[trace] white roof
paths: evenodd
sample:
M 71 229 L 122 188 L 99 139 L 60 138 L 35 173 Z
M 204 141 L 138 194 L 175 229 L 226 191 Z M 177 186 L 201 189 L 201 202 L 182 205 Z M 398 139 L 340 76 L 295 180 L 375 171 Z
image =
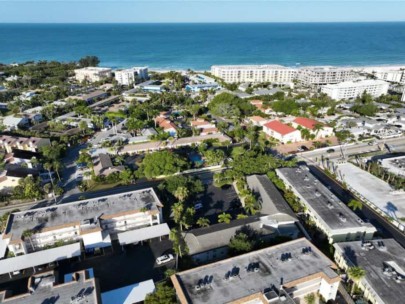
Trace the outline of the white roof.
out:
M 340 88 L 359 87 L 365 86 L 384 85 L 389 85 L 388 83 L 382 80 L 378 80 L 368 79 L 367 80 L 355 81 L 350 81 L 342 82 L 335 84 L 329 84 L 324 86 L 324 87 L 331 88 Z
M 6 250 L 8 246 L 9 242 L 10 239 L 3 239 L 0 235 L 0 259 L 4 258 Z
M 148 294 L 154 292 L 155 288 L 154 282 L 152 279 L 145 281 L 128 286 L 102 293 L 101 298 L 102 296 L 102 304 L 113 304 L 117 303 L 130 304 L 134 303 L 143 302 Z
M 20 123 L 26 118 L 24 117 L 7 116 L 3 118 L 3 124 L 7 126 L 16 126 Z
M 81 255 L 81 247 L 80 243 L 75 243 L 73 244 L 67 245 L 55 248 L 40 251 L 11 258 L 0 260 L 0 274 L 10 273 L 16 271 L 22 270 L 36 266 L 47 264 L 53 262 L 67 259 Z
M 83 238 L 83 242 L 85 249 L 100 248 L 108 247 L 111 246 L 111 239 L 109 234 L 108 234 L 101 240 L 103 241 L 98 241 L 98 239 L 95 243 L 91 238 Z
M 162 236 L 169 235 L 170 231 L 169 226 L 165 223 L 148 227 L 134 230 L 128 231 L 121 233 L 118 234 L 118 239 L 120 244 L 123 245 L 134 243 Z

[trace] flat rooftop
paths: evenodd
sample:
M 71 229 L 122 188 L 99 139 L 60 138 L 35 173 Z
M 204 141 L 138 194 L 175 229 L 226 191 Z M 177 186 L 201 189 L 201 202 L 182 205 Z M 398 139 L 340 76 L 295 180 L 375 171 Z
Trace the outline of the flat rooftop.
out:
M 331 88 L 341 88 L 360 87 L 366 86 L 381 85 L 387 85 L 388 87 L 388 83 L 382 80 L 378 80 L 368 79 L 367 80 L 353 81 L 348 81 L 342 82 L 335 84 L 329 84 L 324 87 Z
M 393 274 L 388 272 L 384 273 L 384 268 L 391 268 L 405 276 L 405 249 L 393 239 L 383 239 L 385 240 L 370 241 L 366 243 L 373 244 L 374 249 L 368 249 L 369 247 L 363 247 L 361 241 L 335 243 L 334 247 L 343 252 L 343 254 L 353 265 L 362 267 L 366 272 L 365 279 L 374 290 L 384 303 L 399 303 L 398 299 L 405 299 L 405 282 L 397 283 Z
M 380 164 L 390 172 L 397 175 L 401 176 L 401 175 L 405 177 L 405 156 L 401 156 L 399 157 L 387 158 L 382 160 L 382 164 Z
M 73 280 L 67 283 L 61 284 L 57 284 L 56 277 L 52 272 L 48 272 L 32 276 L 28 282 L 28 288 L 33 292 L 28 292 L 14 297 L 11 295 L 6 297 L 5 294 L 0 292 L 0 303 L 18 304 L 47 303 L 81 303 L 94 304 L 101 303 L 99 300 L 100 296 L 98 292 L 98 288 L 95 279 L 89 278 L 85 270 L 74 274 L 76 280 Z
M 326 280 L 336 282 L 340 280 L 339 276 L 331 269 L 337 267 L 311 243 L 306 239 L 303 238 L 256 251 L 179 273 L 173 276 L 172 280 L 176 288 L 178 295 L 181 299 L 181 290 L 188 303 L 228 303 L 261 292 L 269 291 L 273 286 L 279 287 L 281 283 L 285 287 L 294 286 L 296 280 L 303 280 L 312 275 L 322 276 Z M 205 281 L 210 286 L 198 289 L 195 287 Z M 284 254 L 291 254 L 291 258 L 285 259 Z M 258 270 L 254 271 L 250 270 L 252 266 Z
M 280 65 L 215 65 L 210 68 L 213 68 L 230 69 L 238 69 L 243 70 L 258 69 L 262 70 L 271 69 L 282 69 L 295 70 L 292 68 Z
M 28 230 L 38 231 L 51 230 L 55 227 L 59 227 L 65 225 L 73 225 L 82 222 L 83 220 L 100 218 L 126 213 L 133 213 L 145 208 L 150 211 L 158 211 L 162 205 L 154 192 L 153 188 L 145 189 L 105 196 L 47 207 L 17 212 L 10 215 L 6 229 L 4 238 L 11 238 L 11 240 L 20 240 L 23 231 Z
M 323 220 L 324 224 L 332 230 L 363 227 L 374 227 L 370 224 L 364 222 L 327 188 L 309 171 L 308 167 L 303 166 L 301 167 L 277 169 L 277 175 L 281 174 L 304 199 L 307 206 Z
M 400 222 L 400 218 L 405 218 L 405 192 L 399 190 L 395 191 L 389 184 L 369 173 L 350 163 L 345 163 L 337 165 L 337 169 L 343 177 L 345 182 L 353 189 L 370 202 L 375 205 L 389 216 L 395 218 Z M 405 223 L 405 221 L 401 222 Z

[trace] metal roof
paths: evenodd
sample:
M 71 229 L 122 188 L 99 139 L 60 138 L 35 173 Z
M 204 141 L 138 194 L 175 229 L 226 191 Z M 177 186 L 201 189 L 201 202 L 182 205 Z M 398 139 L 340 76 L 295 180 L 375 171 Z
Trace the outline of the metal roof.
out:
M 0 260 L 0 274 L 4 274 L 29 268 L 71 258 L 81 255 L 81 245 L 82 244 L 78 243 L 71 244 L 46 250 L 39 251 L 32 253 L 18 256 L 11 258 Z
M 118 238 L 119 242 L 121 245 L 125 245 L 134 243 L 154 238 L 162 236 L 169 235 L 170 231 L 169 226 L 166 223 L 143 228 L 124 232 L 118 234 Z

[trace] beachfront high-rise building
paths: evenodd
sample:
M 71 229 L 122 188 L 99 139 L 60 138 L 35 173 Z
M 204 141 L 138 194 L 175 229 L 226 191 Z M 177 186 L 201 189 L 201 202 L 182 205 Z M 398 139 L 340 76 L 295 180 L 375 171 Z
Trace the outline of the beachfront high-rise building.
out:
M 349 81 L 354 79 L 356 75 L 354 71 L 350 68 L 336 67 L 323 67 L 304 67 L 299 69 L 297 75 L 298 80 L 305 85 L 310 86 L 318 86 L 330 84 L 334 84 L 346 81 Z
M 361 70 L 361 71 L 366 73 L 371 74 L 376 78 L 382 80 L 395 83 L 400 83 L 405 84 L 405 66 L 391 66 L 387 67 L 368 67 Z
M 343 82 L 336 84 L 332 84 L 321 87 L 321 92 L 326 94 L 330 97 L 335 100 L 350 99 L 355 98 L 366 92 L 375 98 L 388 93 L 389 85 L 387 82 L 380 80 L 370 80 L 354 81 Z
M 119 70 L 115 71 L 115 78 L 120 85 L 124 85 L 128 86 L 133 85 L 140 81 L 143 81 L 148 79 L 148 68 L 146 67 L 133 67 L 129 69 Z
M 77 81 L 81 81 L 86 80 L 90 82 L 94 82 L 102 80 L 111 77 L 111 72 L 113 71 L 109 68 L 97 67 L 84 67 L 86 68 L 76 69 L 74 70 L 75 74 L 75 77 Z
M 237 83 L 246 82 L 255 83 L 270 82 L 285 83 L 293 81 L 296 77 L 297 70 L 295 69 L 282 66 L 278 65 L 217 65 L 211 67 L 211 72 L 213 75 L 222 79 L 227 83 Z

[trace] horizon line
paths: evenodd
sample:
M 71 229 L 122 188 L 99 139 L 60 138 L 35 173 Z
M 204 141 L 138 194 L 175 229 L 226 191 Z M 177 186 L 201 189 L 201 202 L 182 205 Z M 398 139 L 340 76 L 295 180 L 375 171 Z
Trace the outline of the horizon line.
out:
M 146 22 L 72 22 L 68 21 L 58 22 L 0 22 L 0 25 L 15 24 L 76 24 L 80 25 L 97 24 L 310 24 L 333 23 L 405 23 L 405 20 L 399 20 L 381 21 L 375 21 L 245 21 L 241 22 L 237 21 L 223 21 L 225 22 L 217 21 L 201 21 L 197 22 L 187 21 L 182 21 Z

